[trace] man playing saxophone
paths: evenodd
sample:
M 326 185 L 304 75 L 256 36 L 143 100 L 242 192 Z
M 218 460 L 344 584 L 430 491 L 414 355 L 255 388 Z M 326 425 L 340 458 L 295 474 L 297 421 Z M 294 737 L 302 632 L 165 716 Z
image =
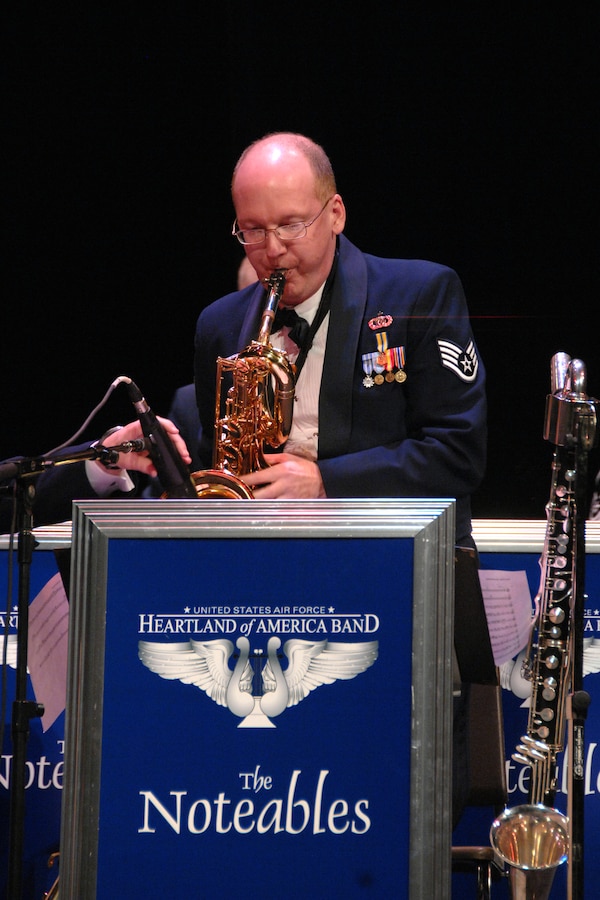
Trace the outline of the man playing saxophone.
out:
M 235 219 L 232 231 L 259 276 L 259 282 L 221 298 L 204 309 L 198 319 L 195 342 L 195 384 L 201 427 L 199 455 L 204 467 L 212 466 L 215 427 L 215 361 L 230 358 L 258 335 L 265 298 L 265 284 L 275 270 L 285 270 L 286 279 L 279 310 L 294 310 L 304 322 L 284 325 L 274 320 L 270 340 L 274 347 L 286 352 L 296 369 L 293 421 L 285 447 L 265 454 L 264 465 L 242 476 L 255 498 L 456 497 L 456 546 L 472 550 L 470 496 L 483 479 L 486 457 L 486 407 L 484 367 L 477 353 L 461 281 L 451 268 L 422 260 L 382 259 L 362 252 L 345 237 L 346 209 L 325 150 L 303 135 L 276 132 L 253 143 L 243 152 L 233 171 L 232 192 Z M 463 680 L 490 680 L 493 667 L 485 622 L 484 636 L 457 623 L 457 632 L 473 632 L 473 647 L 459 658 Z M 466 761 L 465 740 L 468 688 L 465 684 L 455 709 L 455 760 L 458 766 Z M 468 773 L 455 771 L 454 822 L 459 818 Z M 471 622 L 482 618 L 481 599 L 476 590 L 469 613 Z M 378 562 L 377 573 L 383 567 L 393 579 L 393 560 Z M 480 671 L 463 672 L 478 654 Z
M 238 422 L 226 422 L 227 393 L 216 403 L 217 366 L 236 356 L 260 359 L 252 349 L 262 329 L 267 284 L 277 270 L 286 275 L 277 313 L 295 312 L 301 321 L 269 322 L 268 344 L 286 356 L 295 368 L 292 427 L 284 444 L 260 454 L 261 464 L 241 477 L 254 498 L 456 497 L 456 544 L 460 568 L 476 566 L 471 527 L 470 496 L 483 479 L 486 457 L 485 373 L 475 345 L 462 286 L 454 270 L 423 260 L 384 259 L 362 252 L 345 237 L 346 209 L 325 150 L 303 135 L 276 132 L 255 142 L 242 153 L 233 173 L 232 195 L 236 218 L 231 232 L 242 245 L 259 280 L 210 304 L 199 316 L 195 341 L 195 385 L 200 424 L 198 454 L 189 453 L 173 422 L 161 420 L 187 465 L 193 454 L 205 471 L 214 467 L 215 433 L 234 433 Z M 490 682 L 495 673 L 477 578 L 468 578 L 473 589 L 456 595 L 455 642 L 463 685 L 455 701 L 453 821 L 458 822 L 468 785 L 467 718 L 469 681 Z M 132 496 L 126 470 L 113 466 L 103 475 L 101 462 L 91 461 L 40 476 L 34 524 L 69 518 L 71 499 L 110 494 Z M 146 451 L 119 458 L 119 464 L 153 475 L 157 472 Z M 142 436 L 138 421 L 103 442 L 108 445 Z M 377 561 L 375 575 L 394 577 L 393 561 Z M 96 486 L 98 476 L 110 483 Z

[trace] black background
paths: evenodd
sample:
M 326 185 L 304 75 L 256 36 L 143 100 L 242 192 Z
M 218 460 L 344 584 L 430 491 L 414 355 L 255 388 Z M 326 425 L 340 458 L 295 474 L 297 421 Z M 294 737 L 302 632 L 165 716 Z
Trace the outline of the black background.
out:
M 1 339 L 2 421 L 0 456 L 42 454 L 71 437 L 121 373 L 134 379 L 156 412 L 165 414 L 175 387 L 192 380 L 194 327 L 200 308 L 233 287 L 241 249 L 229 235 L 233 213 L 229 193 L 230 171 L 245 144 L 271 130 L 298 130 L 321 142 L 330 155 L 348 211 L 346 235 L 362 249 L 379 255 L 428 258 L 455 267 L 464 283 L 480 353 L 488 369 L 489 461 L 487 478 L 474 500 L 476 516 L 542 517 L 549 490 L 551 448 L 542 435 L 551 356 L 561 350 L 586 362 L 589 395 L 600 394 L 595 183 L 597 144 L 596 4 L 578 4 L 566 14 L 541 4 L 455 4 L 435 9 L 422 4 L 376 3 L 353 9 L 345 4 L 197 3 L 87 5 L 67 12 L 56 4 L 25 3 L 4 14 L 3 63 L 8 112 L 5 121 L 5 265 Z M 134 414 L 121 385 L 84 434 L 87 438 Z M 597 451 L 589 462 L 595 474 Z

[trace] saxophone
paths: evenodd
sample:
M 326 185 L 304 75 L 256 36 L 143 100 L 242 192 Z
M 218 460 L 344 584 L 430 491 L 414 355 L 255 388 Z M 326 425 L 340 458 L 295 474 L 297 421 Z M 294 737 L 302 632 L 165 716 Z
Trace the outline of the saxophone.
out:
M 285 353 L 272 347 L 269 340 L 276 311 L 284 291 L 286 276 L 286 269 L 276 269 L 267 281 L 268 293 L 257 338 L 239 353 L 231 357 L 217 359 L 217 375 L 215 413 L 215 437 L 212 468 L 191 473 L 199 499 L 253 499 L 252 490 L 242 481 L 242 476 L 267 466 L 263 453 L 265 443 L 275 449 L 285 443 L 291 430 L 295 389 L 295 376 L 293 367 Z M 220 409 L 224 376 L 231 372 L 232 385 L 227 392 L 223 415 Z
M 557 784 L 557 756 L 563 750 L 568 697 L 572 688 L 573 660 L 573 610 L 576 574 L 578 446 L 588 450 L 593 444 L 596 417 L 594 401 L 589 402 L 585 390 L 585 366 L 580 360 L 570 360 L 567 354 L 559 353 L 552 358 L 551 371 L 552 393 L 547 396 L 544 437 L 554 443 L 550 497 L 546 510 L 547 527 L 541 561 L 541 576 L 523 670 L 523 676 L 532 682 L 532 689 L 527 731 L 512 756 L 514 760 L 531 767 L 529 803 L 506 810 L 494 821 L 490 833 L 492 847 L 503 862 L 508 864 L 513 898 L 547 898 L 556 868 L 569 858 L 569 820 L 553 807 Z

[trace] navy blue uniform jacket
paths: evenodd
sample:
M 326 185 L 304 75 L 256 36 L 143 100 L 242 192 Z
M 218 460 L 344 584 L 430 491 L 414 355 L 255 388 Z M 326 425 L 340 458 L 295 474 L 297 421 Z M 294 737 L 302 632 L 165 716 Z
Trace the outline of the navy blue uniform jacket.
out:
M 318 463 L 328 498 L 389 497 L 432 497 L 457 499 L 457 543 L 462 543 L 471 533 L 470 496 L 483 479 L 486 457 L 486 408 L 484 367 L 477 355 L 462 285 L 454 270 L 423 260 L 384 259 L 365 254 L 341 235 L 337 270 L 332 292 L 329 327 L 319 401 Z M 258 284 L 227 295 L 205 308 L 198 318 L 195 343 L 195 383 L 201 426 L 200 456 L 203 467 L 211 466 L 215 411 L 216 359 L 235 354 L 257 337 L 265 298 L 264 288 Z M 388 348 L 402 348 L 406 380 L 365 387 L 364 355 L 378 350 L 376 334 L 386 334 Z M 392 317 L 391 325 L 373 330 L 369 323 L 381 314 Z

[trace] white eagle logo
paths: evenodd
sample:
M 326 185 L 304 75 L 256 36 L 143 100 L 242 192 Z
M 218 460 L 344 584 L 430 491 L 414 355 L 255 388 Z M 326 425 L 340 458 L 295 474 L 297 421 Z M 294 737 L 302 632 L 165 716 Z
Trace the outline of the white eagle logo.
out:
M 507 661 L 499 667 L 500 683 L 502 688 L 512 693 L 518 698 L 524 701 L 521 706 L 528 709 L 531 705 L 532 682 L 523 676 L 522 672 L 523 664 L 527 655 L 526 650 L 522 650 L 516 658 Z M 582 673 L 583 677 L 600 672 L 600 640 L 593 638 L 584 638 L 583 645 Z
M 271 637 L 268 642 L 266 663 L 261 652 L 250 654 L 250 640 L 241 636 L 236 643 L 239 655 L 232 671 L 229 663 L 234 654 L 234 644 L 228 639 L 166 643 L 139 641 L 139 657 L 143 664 L 160 677 L 198 686 L 218 705 L 227 707 L 233 714 L 243 719 L 238 727 L 275 727 L 271 719 L 306 698 L 310 692 L 321 685 L 354 678 L 373 665 L 378 655 L 378 641 L 352 643 L 290 639 L 284 644 L 283 653 L 289 662 L 284 672 L 277 653 L 282 643 L 278 637 Z
M 6 644 L 3 636 L 0 636 L 0 665 L 4 660 L 5 655 L 6 657 L 6 664 L 12 668 L 17 668 L 17 658 L 18 638 L 17 634 L 9 634 L 6 639 Z

